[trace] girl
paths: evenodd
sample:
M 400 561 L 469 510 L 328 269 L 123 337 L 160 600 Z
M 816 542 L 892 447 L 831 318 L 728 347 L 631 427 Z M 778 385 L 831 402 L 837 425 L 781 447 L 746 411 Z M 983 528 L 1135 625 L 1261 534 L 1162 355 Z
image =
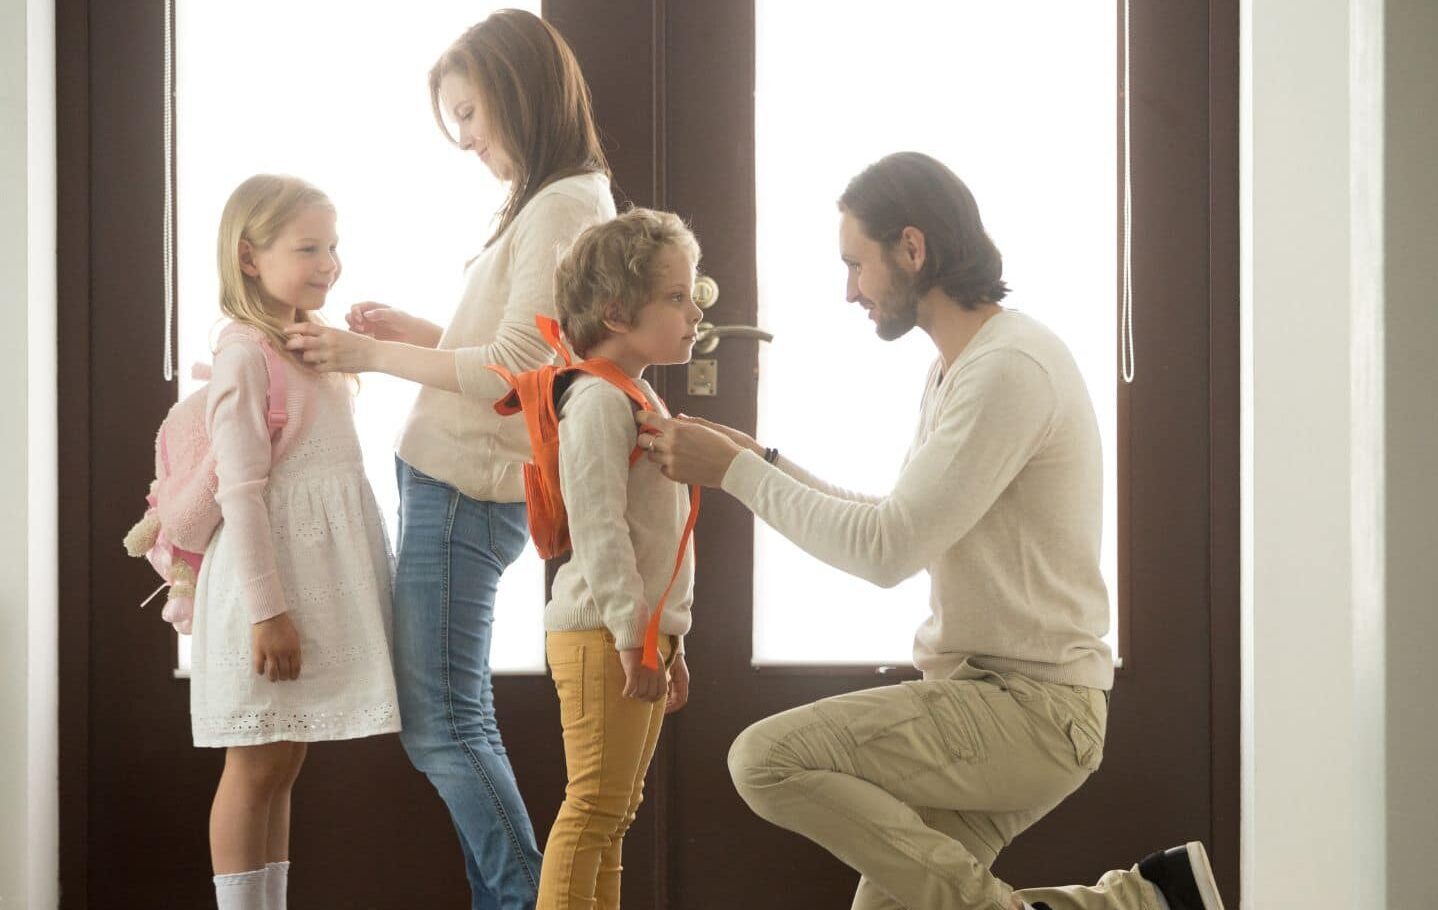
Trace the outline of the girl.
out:
M 468 30 L 440 57 L 429 75 L 431 103 L 442 131 L 511 188 L 494 234 L 466 270 L 466 287 L 447 330 L 380 303 L 358 303 L 349 314 L 350 333 L 302 322 L 290 327 L 290 347 L 319 371 L 381 371 L 424 384 L 400 439 L 396 466 L 401 498 L 395 598 L 396 675 L 405 725 L 401 740 L 413 764 L 426 774 L 445 801 L 459 835 L 475 909 L 532 910 L 538 885 L 541 855 L 495 720 L 489 658 L 495 593 L 502 573 L 521 553 L 527 537 L 522 468 L 530 449 L 522 418 L 499 418 L 491 404 L 508 389 L 485 365 L 497 362 L 518 373 L 550 362 L 551 350 L 534 325 L 536 314 L 554 315 L 554 270 L 560 255 L 584 229 L 616 213 L 584 79 L 570 47 L 551 26 L 529 13 L 504 9 Z
M 283 352 L 283 325 L 312 323 L 340 272 L 333 206 L 321 191 L 293 177 L 259 175 L 244 182 L 233 192 L 222 214 L 219 241 L 221 310 L 231 323 L 220 335 L 206 402 L 206 421 L 216 462 L 217 493 L 223 519 L 206 552 L 197 585 L 194 615 L 191 706 L 194 744 L 228 750 L 211 814 L 210 840 L 218 906 L 243 910 L 276 910 L 285 906 L 291 791 L 310 743 L 398 731 L 400 719 L 390 660 L 390 582 L 388 546 L 373 495 L 364 474 L 351 414 L 350 388 L 343 377 L 316 374 L 281 355 L 287 383 L 286 424 L 273 441 L 266 413 L 268 378 L 264 344 Z

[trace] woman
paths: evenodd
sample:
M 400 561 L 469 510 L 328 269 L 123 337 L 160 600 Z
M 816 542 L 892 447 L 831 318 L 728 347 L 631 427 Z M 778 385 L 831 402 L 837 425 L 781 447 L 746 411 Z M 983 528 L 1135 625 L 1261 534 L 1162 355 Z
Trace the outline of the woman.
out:
M 494 601 L 501 573 L 521 554 L 527 535 L 522 468 L 530 453 L 522 419 L 498 417 L 490 405 L 508 389 L 485 366 L 495 362 L 517 372 L 547 364 L 552 352 L 535 327 L 536 314 L 554 315 L 553 273 L 560 255 L 586 227 L 615 216 L 608 167 L 599 144 L 587 86 L 570 47 L 551 26 L 529 13 L 504 9 L 471 28 L 443 54 L 429 74 L 431 100 L 439 127 L 463 150 L 474 153 L 510 190 L 494 235 L 469 267 L 459 309 L 446 329 L 379 303 L 356 304 L 349 315 L 351 333 L 309 325 L 293 326 L 290 347 L 320 371 L 380 371 L 424 384 L 397 447 L 400 517 L 394 602 L 396 677 L 406 753 L 443 797 L 459 833 L 475 908 L 533 908 L 541 856 L 495 721 L 489 658 Z

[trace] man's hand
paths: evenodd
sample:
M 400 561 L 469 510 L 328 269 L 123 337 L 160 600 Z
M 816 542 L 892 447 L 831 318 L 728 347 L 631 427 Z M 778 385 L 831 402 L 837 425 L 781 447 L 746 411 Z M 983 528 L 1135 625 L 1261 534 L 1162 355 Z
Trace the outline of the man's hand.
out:
M 648 410 L 635 414 L 640 429 L 639 446 L 648 452 L 648 457 L 660 466 L 665 476 L 679 483 L 719 488 L 732 462 L 742 451 L 741 445 L 726 435 L 692 420 L 668 419 Z
M 754 438 L 739 430 L 702 418 L 679 414 L 674 419 L 682 423 L 696 424 L 722 434 L 739 446 L 747 449 L 761 456 L 765 453 L 764 447 L 759 444 Z
M 301 652 L 298 632 L 289 614 L 285 612 L 251 626 L 252 640 L 252 662 L 256 675 L 266 675 L 271 682 L 298 679 L 301 671 Z
M 690 677 L 683 653 L 676 655 L 670 668 L 668 694 L 665 714 L 671 714 L 677 712 L 687 704 L 689 697 L 689 687 Z
M 642 660 L 643 648 L 618 650 L 626 680 L 622 695 L 626 697 L 649 702 L 657 701 L 666 696 L 667 690 L 666 674 L 664 668 L 650 669 L 644 666 Z

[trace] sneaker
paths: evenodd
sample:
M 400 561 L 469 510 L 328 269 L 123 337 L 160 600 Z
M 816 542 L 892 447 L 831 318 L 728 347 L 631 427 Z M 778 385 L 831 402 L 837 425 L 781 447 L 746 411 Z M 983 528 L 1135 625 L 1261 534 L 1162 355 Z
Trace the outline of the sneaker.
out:
M 1156 886 L 1172 910 L 1224 910 L 1217 883 L 1213 875 L 1207 854 L 1201 842 L 1195 841 L 1182 846 L 1152 854 L 1138 864 L 1141 876 Z

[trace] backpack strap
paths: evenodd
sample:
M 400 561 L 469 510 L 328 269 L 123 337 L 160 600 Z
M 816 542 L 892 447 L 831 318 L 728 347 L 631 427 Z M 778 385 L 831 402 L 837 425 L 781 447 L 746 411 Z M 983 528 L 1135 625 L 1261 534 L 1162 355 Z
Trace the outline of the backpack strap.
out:
M 647 410 L 651 408 L 651 403 L 631 377 L 616 364 L 609 360 L 596 357 L 574 364 L 570 369 L 574 371 L 583 372 L 604 380 L 624 392 L 634 405 L 640 410 Z M 631 467 L 643 456 L 644 450 L 638 446 L 636 441 L 636 446 L 630 454 L 629 463 Z M 647 427 L 643 432 L 654 433 Z
M 260 331 L 251 327 L 231 323 L 221 333 L 216 348 L 234 340 L 247 340 L 257 345 L 264 356 L 267 376 L 266 411 L 266 422 L 273 442 L 278 440 L 279 435 L 288 422 L 288 384 L 287 375 L 282 358 Z
M 659 626 L 663 610 L 681 569 L 685 555 L 691 543 L 694 530 L 700 510 L 701 488 L 697 485 L 690 488 L 690 512 L 683 531 L 671 577 L 646 627 L 642 659 L 643 664 L 650 669 L 659 669 L 658 646 Z
M 272 439 L 276 439 L 288 422 L 287 403 L 287 375 L 279 354 L 268 343 L 261 341 L 260 346 L 265 357 L 268 380 L 266 418 Z
M 536 324 L 542 336 L 546 341 L 558 354 L 566 366 L 571 366 L 574 362 L 573 356 L 563 342 L 560 325 L 557 320 L 543 315 L 536 315 Z

